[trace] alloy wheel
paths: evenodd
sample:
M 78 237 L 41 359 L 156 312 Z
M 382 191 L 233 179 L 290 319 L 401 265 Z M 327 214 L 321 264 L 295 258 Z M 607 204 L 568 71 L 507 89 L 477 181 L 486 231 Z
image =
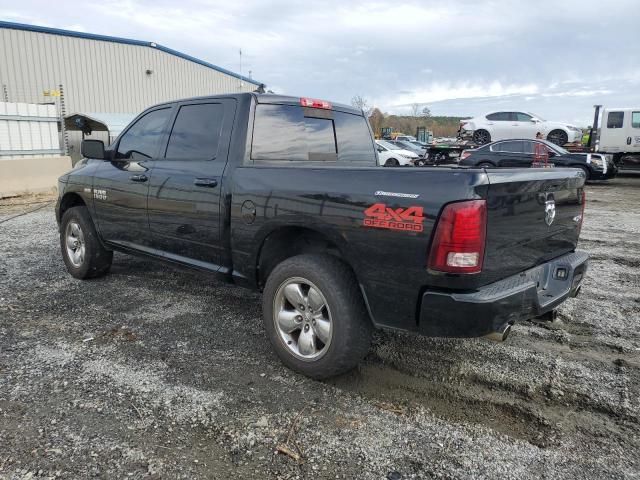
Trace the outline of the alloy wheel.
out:
M 275 327 L 281 340 L 288 350 L 296 357 L 305 361 L 316 360 L 324 355 L 329 348 L 333 332 L 333 324 L 330 310 L 325 297 L 319 288 L 310 281 L 300 277 L 286 279 L 279 287 L 274 298 L 273 319 Z
M 490 143 L 491 139 L 490 133 L 488 131 L 484 130 L 479 130 L 473 133 L 475 134 L 473 135 L 475 143 L 482 145 L 489 143 Z
M 67 256 L 74 267 L 78 268 L 83 265 L 86 250 L 84 234 L 78 222 L 71 221 L 66 225 L 65 236 L 65 240 Z

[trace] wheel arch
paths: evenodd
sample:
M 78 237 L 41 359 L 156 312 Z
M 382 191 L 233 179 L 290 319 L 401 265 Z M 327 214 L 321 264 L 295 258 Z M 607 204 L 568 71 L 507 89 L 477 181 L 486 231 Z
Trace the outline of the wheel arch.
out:
M 258 287 L 262 288 L 267 278 L 275 266 L 288 258 L 305 253 L 329 254 L 339 259 L 349 267 L 357 278 L 354 268 L 347 259 L 346 246 L 341 244 L 340 240 L 333 238 L 325 233 L 306 226 L 289 225 L 279 227 L 270 231 L 260 243 L 255 256 L 255 279 Z
M 278 264 L 287 259 L 297 255 L 309 253 L 322 254 L 328 254 L 340 260 L 352 273 L 365 305 L 368 317 L 373 326 L 378 326 L 372 313 L 364 285 L 360 282 L 354 260 L 355 256 L 350 254 L 348 245 L 338 237 L 307 226 L 288 225 L 279 227 L 269 232 L 262 240 L 255 254 L 255 285 L 262 290 L 269 275 Z
M 476 163 L 476 167 L 483 167 L 487 164 L 491 166 L 492 167 L 497 168 L 498 165 L 494 161 L 482 159 Z
M 69 192 L 64 194 L 61 200 L 60 200 L 58 208 L 56 212 L 56 218 L 59 225 L 65 212 L 70 208 L 78 206 L 87 206 L 85 201 L 78 193 L 74 192 Z

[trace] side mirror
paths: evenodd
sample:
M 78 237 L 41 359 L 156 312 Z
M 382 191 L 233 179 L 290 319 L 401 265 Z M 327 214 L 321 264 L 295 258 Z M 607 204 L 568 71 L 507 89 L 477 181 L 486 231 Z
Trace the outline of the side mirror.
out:
M 548 155 L 549 158 L 554 157 L 556 156 L 556 152 L 551 150 L 549 150 Z
M 100 140 L 83 140 L 81 144 L 81 153 L 83 157 L 94 159 L 105 160 L 105 151 L 104 142 Z

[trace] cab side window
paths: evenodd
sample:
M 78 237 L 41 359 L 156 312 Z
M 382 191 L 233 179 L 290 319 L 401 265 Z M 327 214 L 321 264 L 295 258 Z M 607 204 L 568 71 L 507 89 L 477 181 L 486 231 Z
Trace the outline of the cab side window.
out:
M 640 130 L 640 111 L 636 111 L 632 112 L 632 128 L 639 128 Z
M 151 158 L 155 156 L 166 124 L 170 116 L 171 108 L 167 107 L 162 109 L 154 110 L 146 114 L 135 122 L 125 133 L 120 140 L 117 149 L 115 159 L 121 159 L 142 160 Z
M 181 106 L 176 117 L 168 142 L 165 157 L 174 160 L 212 160 L 216 158 L 224 117 L 224 106 L 219 103 L 206 103 L 202 104 L 193 104 Z
M 622 128 L 624 120 L 624 112 L 609 112 L 607 119 L 607 128 L 613 129 L 618 128 Z
M 375 159 L 372 155 L 372 140 L 367 121 L 363 116 L 340 112 L 334 112 L 335 131 L 338 147 L 338 159 L 339 163 L 370 165 L 375 167 Z

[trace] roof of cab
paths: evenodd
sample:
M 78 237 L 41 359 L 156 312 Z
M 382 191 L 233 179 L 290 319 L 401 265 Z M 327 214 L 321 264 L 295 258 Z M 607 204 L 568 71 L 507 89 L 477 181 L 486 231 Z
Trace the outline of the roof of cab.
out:
M 202 100 L 225 98 L 238 98 L 250 96 L 255 97 L 257 103 L 264 104 L 299 105 L 301 98 L 310 98 L 308 97 L 301 97 L 264 93 L 250 92 L 252 93 L 236 93 L 215 95 L 211 95 L 178 99 L 154 105 L 150 108 L 182 102 L 188 102 Z M 359 115 L 363 115 L 362 111 L 349 105 L 337 103 L 329 101 L 333 109 Z
M 310 97 L 288 96 L 275 94 L 263 93 L 253 93 L 256 97 L 257 103 L 272 104 L 283 104 L 300 105 L 301 98 L 316 98 Z M 332 109 L 339 109 L 339 110 L 362 115 L 363 112 L 352 106 L 344 104 L 332 102 L 331 100 L 328 100 L 332 107 Z

